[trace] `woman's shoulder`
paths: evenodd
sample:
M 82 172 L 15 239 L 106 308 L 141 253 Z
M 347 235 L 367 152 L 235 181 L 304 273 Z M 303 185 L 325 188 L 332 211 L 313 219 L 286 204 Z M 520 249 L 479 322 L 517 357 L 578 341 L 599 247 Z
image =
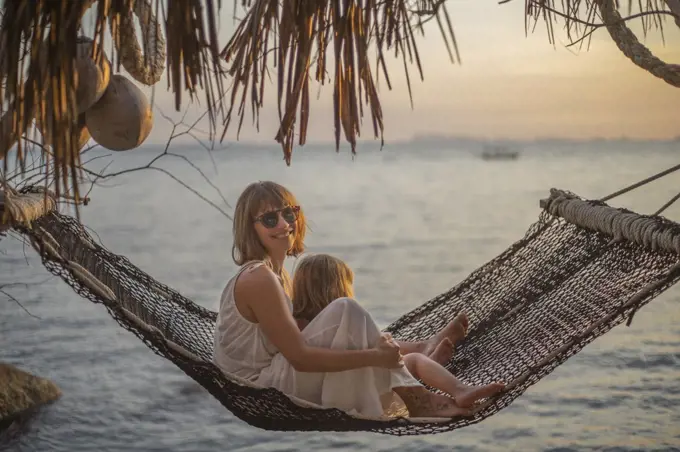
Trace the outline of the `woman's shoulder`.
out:
M 271 309 L 273 305 L 274 300 L 280 300 L 286 304 L 289 304 L 284 290 L 276 274 L 270 269 L 268 265 L 259 265 L 254 268 L 243 271 L 235 283 L 233 290 L 233 295 L 235 303 L 239 306 L 242 311 L 253 310 L 258 306 L 262 309 Z M 254 316 L 250 320 L 256 322 Z M 244 315 L 248 318 L 248 314 Z
M 273 282 L 275 283 L 278 281 L 277 277 L 265 262 L 261 261 L 251 261 L 244 264 L 239 272 L 238 277 L 235 282 L 235 283 L 239 290 L 264 289 Z

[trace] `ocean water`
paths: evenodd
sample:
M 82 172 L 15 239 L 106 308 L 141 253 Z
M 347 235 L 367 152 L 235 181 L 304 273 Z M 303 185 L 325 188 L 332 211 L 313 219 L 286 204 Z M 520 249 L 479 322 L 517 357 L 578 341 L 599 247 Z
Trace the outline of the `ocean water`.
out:
M 52 380 L 63 390 L 63 398 L 40 410 L 17 434 L 1 439 L 0 449 L 15 451 L 87 451 L 358 450 L 483 451 L 532 450 L 680 450 L 680 287 L 671 288 L 637 313 L 631 327 L 619 326 L 584 349 L 501 412 L 476 425 L 437 435 L 401 438 L 370 433 L 287 433 L 262 431 L 241 422 L 173 364 L 157 356 L 131 334 L 118 326 L 102 307 L 81 298 L 42 267 L 33 250 L 11 236 L 0 241 L 0 285 L 19 282 L 31 285 L 4 287 L 25 309 L 0 294 L 0 359 Z M 288 186 L 298 197 L 310 221 L 307 249 L 332 253 L 346 260 L 356 270 L 356 295 L 382 326 L 452 286 L 521 237 L 539 215 L 539 202 L 553 187 L 566 189 L 596 199 L 678 163 L 680 143 L 604 143 L 527 145 L 517 161 L 482 161 L 474 149 L 461 146 L 392 145 L 381 151 L 361 148 L 356 157 L 319 146 L 296 152 L 290 168 L 283 162 L 280 151 L 235 146 L 209 154 L 199 147 L 176 147 L 173 151 L 190 159 L 221 190 L 230 205 L 225 205 L 212 187 L 185 161 L 175 157 L 162 158 L 160 165 L 230 213 L 240 191 L 251 181 L 270 179 Z M 137 266 L 206 307 L 215 308 L 223 285 L 236 269 L 231 259 L 230 220 L 162 172 L 148 170 L 129 173 L 99 184 L 90 194 L 92 202 L 82 210 L 83 221 L 110 250 L 129 257 Z M 652 213 L 680 190 L 679 172 L 612 200 L 610 204 Z M 112 171 L 143 165 L 158 154 L 158 149 L 146 148 L 127 153 L 101 156 L 90 165 Z M 680 201 L 664 214 L 680 222 Z

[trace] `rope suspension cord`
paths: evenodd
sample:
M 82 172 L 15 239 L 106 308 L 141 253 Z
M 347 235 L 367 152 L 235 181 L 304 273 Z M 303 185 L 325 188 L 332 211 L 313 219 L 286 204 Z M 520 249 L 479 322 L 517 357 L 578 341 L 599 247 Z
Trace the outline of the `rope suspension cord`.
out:
M 619 196 L 663 177 L 676 171 L 680 170 L 680 164 L 674 166 L 624 188 L 597 200 L 601 202 L 605 202 L 615 197 Z M 680 193 L 678 193 L 668 201 L 660 208 L 651 215 L 658 216 L 680 198 Z
M 677 194 L 667 202 L 658 210 L 652 215 L 656 216 L 659 215 L 670 206 L 679 199 L 680 199 L 680 192 Z
M 615 197 L 619 196 L 639 187 L 672 173 L 680 169 L 680 164 L 678 164 L 661 172 L 629 186 L 624 188 L 604 197 L 599 199 L 598 201 L 605 202 Z

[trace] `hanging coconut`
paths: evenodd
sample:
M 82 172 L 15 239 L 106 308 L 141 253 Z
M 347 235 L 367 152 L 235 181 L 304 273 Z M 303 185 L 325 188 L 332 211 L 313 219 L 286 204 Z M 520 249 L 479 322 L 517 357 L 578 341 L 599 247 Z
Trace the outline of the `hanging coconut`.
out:
M 151 106 L 145 94 L 132 82 L 120 74 L 114 74 L 111 78 L 104 95 L 90 108 L 85 113 L 85 123 L 93 139 L 104 148 L 115 151 L 129 150 L 137 147 L 143 143 L 153 128 L 153 115 Z
M 104 93 L 110 81 L 111 73 L 110 63 L 102 49 L 100 56 L 98 49 L 93 49 L 93 43 L 92 39 L 80 36 L 77 42 L 77 58 L 76 62 L 77 76 L 76 100 L 78 113 L 83 113 L 98 101 Z
M 91 137 L 85 123 L 84 112 L 98 101 L 105 92 L 111 76 L 110 63 L 104 53 L 93 56 L 93 41 L 89 38 L 82 36 L 77 39 L 77 57 L 76 61 L 77 77 L 75 81 L 76 108 L 78 112 L 77 131 L 78 149 L 83 149 Z M 43 137 L 43 145 L 52 146 L 51 135 L 53 118 L 49 116 L 44 119 L 44 126 L 39 114 L 42 109 L 39 106 L 35 124 L 37 129 Z M 40 49 L 40 57 L 47 61 L 49 52 L 44 44 Z M 51 98 L 51 89 L 48 88 L 47 100 Z M 43 111 L 52 111 L 48 105 Z

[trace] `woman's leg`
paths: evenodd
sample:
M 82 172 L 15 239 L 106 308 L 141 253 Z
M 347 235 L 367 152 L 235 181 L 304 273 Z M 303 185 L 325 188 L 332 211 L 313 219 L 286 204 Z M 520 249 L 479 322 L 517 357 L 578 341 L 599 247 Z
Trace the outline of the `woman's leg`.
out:
M 422 387 L 421 383 L 411 375 L 406 368 L 394 369 L 386 369 L 375 367 L 367 367 L 348 371 L 327 373 L 295 373 L 295 392 L 299 397 L 326 406 L 339 408 L 345 411 L 356 411 L 363 415 L 380 416 L 394 395 L 393 388 L 412 387 Z M 334 349 L 367 349 L 376 347 L 381 337 L 381 331 L 368 312 L 353 299 L 343 298 L 333 301 L 312 320 L 301 332 L 308 345 Z
M 407 368 L 411 374 L 420 379 L 426 384 L 442 391 L 452 396 L 459 407 L 466 408 L 470 407 L 478 400 L 492 396 L 501 391 L 506 385 L 502 383 L 494 383 L 480 386 L 466 385 L 459 380 L 446 369 L 425 355 L 415 353 L 404 356 L 404 361 Z

